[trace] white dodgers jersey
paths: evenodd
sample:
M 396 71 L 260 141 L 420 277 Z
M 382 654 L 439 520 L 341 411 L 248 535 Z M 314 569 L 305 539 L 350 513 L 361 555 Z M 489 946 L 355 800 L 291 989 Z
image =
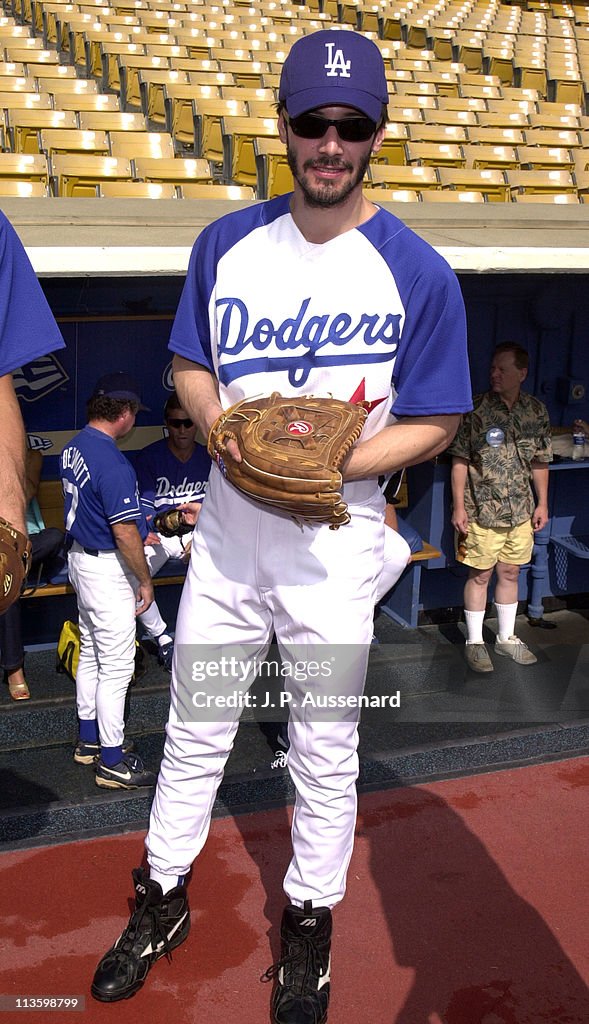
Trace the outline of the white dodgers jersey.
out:
M 196 241 L 171 336 L 170 349 L 184 357 L 209 368 L 218 379 L 224 408 L 242 399 L 268 394 L 333 396 L 346 401 L 367 401 L 370 412 L 362 437 L 371 436 L 388 424 L 393 403 L 395 416 L 423 416 L 468 411 L 471 407 L 464 306 L 457 279 L 448 264 L 427 244 L 391 214 L 379 208 L 367 222 L 321 245 L 306 241 L 289 214 L 289 195 L 232 213 L 206 228 Z

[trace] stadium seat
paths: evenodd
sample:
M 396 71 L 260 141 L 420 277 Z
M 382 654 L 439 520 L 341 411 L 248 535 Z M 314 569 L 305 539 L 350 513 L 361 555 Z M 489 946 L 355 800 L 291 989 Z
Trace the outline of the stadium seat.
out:
M 372 202 L 378 205 L 385 203 L 398 202 L 403 203 L 412 202 L 419 202 L 422 194 L 416 190 L 408 189 L 388 189 L 366 187 L 364 190 L 364 196 Z
M 408 139 L 412 142 L 431 143 L 447 143 L 460 144 L 468 142 L 472 135 L 473 128 L 468 130 L 463 125 L 431 125 L 422 124 L 418 125 L 408 125 L 406 130 Z
M 506 175 L 511 191 L 521 191 L 539 194 L 545 194 L 565 192 L 577 192 L 575 181 L 570 171 L 565 169 L 541 170 L 517 169 L 507 169 Z
M 42 198 L 48 195 L 47 185 L 41 181 L 25 181 L 0 178 L 0 196 L 6 197 L 27 198 Z
M 93 131 L 148 131 L 148 124 L 142 114 L 132 114 L 127 111 L 79 111 L 80 128 L 86 128 Z
M 41 182 L 46 188 L 49 180 L 49 174 L 46 156 L 42 154 L 7 153 L 3 151 L 0 155 L 0 179 L 27 182 Z
M 177 189 L 173 184 L 141 181 L 120 180 L 118 181 L 102 181 L 97 184 L 96 196 L 104 198 L 141 198 L 164 199 L 177 199 Z
M 519 161 L 522 169 L 554 169 L 563 168 L 572 169 L 574 165 L 574 159 L 571 150 L 563 147 L 519 146 L 518 151 Z
M 256 136 L 253 140 L 253 147 L 256 163 L 257 185 L 256 190 L 258 198 L 264 199 L 273 198 L 274 196 L 291 192 L 293 188 L 293 178 L 288 164 L 285 146 L 278 137 L 262 137 Z
M 221 132 L 223 148 L 223 175 L 225 182 L 232 182 L 238 185 L 256 186 L 257 182 L 257 174 L 256 159 L 253 144 L 255 138 L 278 138 L 277 118 L 230 116 L 221 118 Z
M 519 150 L 512 146 L 500 145 L 495 146 L 477 143 L 464 146 L 464 153 L 467 167 L 480 168 L 494 168 L 517 167 L 520 162 L 518 154 Z
M 447 168 L 441 167 L 438 171 L 439 178 L 441 185 L 444 189 L 451 189 L 467 191 L 479 191 L 490 201 L 508 201 L 510 197 L 510 191 L 504 171 L 498 168 Z
M 191 199 L 222 200 L 248 200 L 252 201 L 256 198 L 255 193 L 253 188 L 247 186 L 225 185 L 215 183 L 211 184 L 194 183 L 186 182 L 179 186 L 179 193 L 181 198 Z
M 535 193 L 519 192 L 513 192 L 512 199 L 519 203 L 550 203 L 556 205 L 573 205 L 578 204 L 582 201 L 576 193 L 570 192 L 539 194 Z
M 377 164 L 371 164 L 369 170 L 368 187 L 380 185 L 386 188 L 407 189 L 420 191 L 426 188 L 438 188 L 440 183 L 437 168 L 428 165 L 398 166 L 393 166 Z
M 78 113 L 85 111 L 120 111 L 118 95 L 108 93 L 86 94 L 88 95 L 80 94 L 61 93 L 54 96 L 55 107 L 60 110 L 72 110 Z
M 73 197 L 96 196 L 98 185 L 105 180 L 125 179 L 132 180 L 133 176 L 130 159 L 105 156 L 67 153 L 69 154 L 56 154 L 52 159 L 52 178 L 54 194 L 63 197 Z
M 444 190 L 424 190 L 422 194 L 422 201 L 426 202 L 443 203 L 451 202 L 482 203 L 486 201 L 484 193 L 477 191 L 455 190 Z
M 405 142 L 409 139 L 408 126 L 402 123 L 392 121 L 386 124 L 385 135 L 380 150 L 373 158 L 377 162 L 382 162 L 392 164 L 404 164 L 406 159 L 405 154 Z M 420 127 L 423 128 L 423 123 L 420 121 Z
M 181 184 L 194 181 L 212 181 L 212 176 L 210 164 L 207 159 L 200 159 L 176 157 L 171 159 L 167 158 L 140 157 L 134 160 L 135 176 L 138 180 L 149 181 L 171 182 L 175 184 Z
M 20 109 L 8 108 L 6 112 L 6 125 L 12 145 L 12 150 L 16 153 L 39 153 L 39 131 L 48 128 L 63 128 L 74 129 L 78 127 L 76 115 L 74 111 L 39 109 Z
M 519 128 L 507 128 L 487 126 L 475 126 L 468 129 L 469 140 L 472 144 L 476 144 L 496 146 L 516 146 L 525 144 L 526 138 L 524 131 Z
M 450 166 L 459 167 L 465 165 L 465 155 L 461 145 L 454 143 L 407 142 L 406 147 L 406 164 L 438 167 L 443 166 Z
M 131 159 L 146 157 L 173 159 L 175 155 L 173 137 L 167 133 L 161 133 L 150 131 L 127 131 L 117 132 L 112 130 L 109 134 L 110 142 L 110 151 L 113 156 L 127 157 Z
M 80 129 L 42 129 L 39 134 L 39 150 L 46 154 L 49 160 L 55 153 L 82 152 L 106 155 L 110 153 L 109 139 L 106 132 Z

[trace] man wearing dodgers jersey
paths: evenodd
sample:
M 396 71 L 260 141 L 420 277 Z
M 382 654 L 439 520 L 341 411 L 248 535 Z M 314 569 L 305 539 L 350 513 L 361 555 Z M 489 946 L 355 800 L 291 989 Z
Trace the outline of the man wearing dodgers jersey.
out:
M 62 450 L 61 469 L 68 554 L 68 574 L 76 593 L 79 617 L 80 652 L 76 678 L 76 698 L 80 735 L 73 754 L 78 764 L 96 764 L 96 784 L 102 788 L 133 789 L 154 784 L 156 777 L 124 743 L 124 704 L 134 669 L 137 612 L 146 611 L 153 599 L 153 588 L 142 545 L 147 526 L 140 506 L 136 473 L 115 444 L 132 430 L 141 402 L 138 384 L 122 371 L 100 378 L 87 405 L 87 426 Z
M 382 58 L 375 44 L 353 31 L 329 29 L 297 39 L 284 63 L 279 90 L 279 130 L 294 177 L 294 193 L 232 213 L 203 230 L 195 244 L 171 336 L 175 384 L 183 405 L 206 436 L 221 411 L 237 401 L 278 391 L 287 396 L 310 394 L 367 403 L 369 414 L 363 433 L 344 465 L 344 495 L 352 522 L 334 532 L 324 525 L 303 525 L 240 494 L 214 465 L 193 542 L 191 561 L 178 615 L 167 740 L 146 841 L 149 871 L 135 870 L 136 906 L 126 929 L 98 965 L 92 988 L 93 996 L 108 1002 L 132 995 L 143 983 L 152 963 L 186 938 L 190 922 L 185 878 L 206 839 L 215 796 L 238 724 L 238 715 L 196 721 L 183 711 L 198 645 L 236 645 L 263 658 L 274 629 L 285 665 L 293 665 L 293 649 L 321 650 L 335 665 L 332 687 L 347 698 L 360 698 L 365 682 L 376 590 L 383 563 L 384 501 L 377 478 L 441 453 L 453 438 L 461 413 L 471 408 L 463 303 L 456 278 L 444 260 L 394 216 L 366 200 L 361 183 L 372 154 L 381 148 L 386 120 L 387 87 Z M 281 958 L 265 975 L 275 981 L 272 1003 L 273 1024 L 318 1024 L 328 1018 L 332 910 L 343 897 L 356 820 L 357 714 L 326 718 L 309 709 L 290 716 L 288 765 L 296 791 L 292 828 L 293 856 L 283 884 L 288 901 L 281 923 Z M 307 662 L 307 681 L 295 693 L 321 692 Z M 229 456 L 240 459 L 236 444 L 229 441 Z
M 163 414 L 168 436 L 145 447 L 132 460 L 137 474 L 141 504 L 146 515 L 150 530 L 145 541 L 145 555 L 152 578 L 170 558 L 186 558 L 190 549 L 191 533 L 180 537 L 165 537 L 153 531 L 153 520 L 156 515 L 190 503 L 192 515 L 198 518 L 212 463 L 205 446 L 196 442 L 197 425 L 188 417 L 175 391 L 166 400 Z M 142 626 L 158 646 L 158 660 L 162 666 L 171 672 L 174 643 L 155 600 L 148 610 L 139 616 Z

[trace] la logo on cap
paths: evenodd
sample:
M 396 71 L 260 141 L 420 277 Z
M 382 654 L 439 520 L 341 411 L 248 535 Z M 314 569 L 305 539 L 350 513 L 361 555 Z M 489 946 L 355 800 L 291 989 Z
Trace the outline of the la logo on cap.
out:
M 351 60 L 345 60 L 343 50 L 338 48 L 334 54 L 335 43 L 326 41 L 325 45 L 328 52 L 328 59 L 324 66 L 327 70 L 327 77 L 339 77 L 350 78 Z

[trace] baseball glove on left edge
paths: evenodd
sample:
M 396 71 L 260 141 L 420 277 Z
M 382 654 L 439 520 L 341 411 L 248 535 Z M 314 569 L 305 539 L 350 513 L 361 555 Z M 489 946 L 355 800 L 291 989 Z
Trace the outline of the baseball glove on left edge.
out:
M 27 537 L 8 522 L 0 517 L 0 614 L 4 613 L 20 596 L 28 572 L 31 564 L 31 544 Z
M 341 468 L 345 458 L 360 435 L 367 416 L 366 407 L 330 398 L 307 396 L 288 398 L 274 392 L 270 397 L 239 402 L 218 417 L 209 433 L 208 450 L 230 482 L 248 496 L 304 521 L 316 524 L 328 524 L 332 530 L 350 522 L 350 515 L 341 493 L 343 482 Z M 228 455 L 226 444 L 231 439 L 237 443 L 243 461 L 237 462 Z

